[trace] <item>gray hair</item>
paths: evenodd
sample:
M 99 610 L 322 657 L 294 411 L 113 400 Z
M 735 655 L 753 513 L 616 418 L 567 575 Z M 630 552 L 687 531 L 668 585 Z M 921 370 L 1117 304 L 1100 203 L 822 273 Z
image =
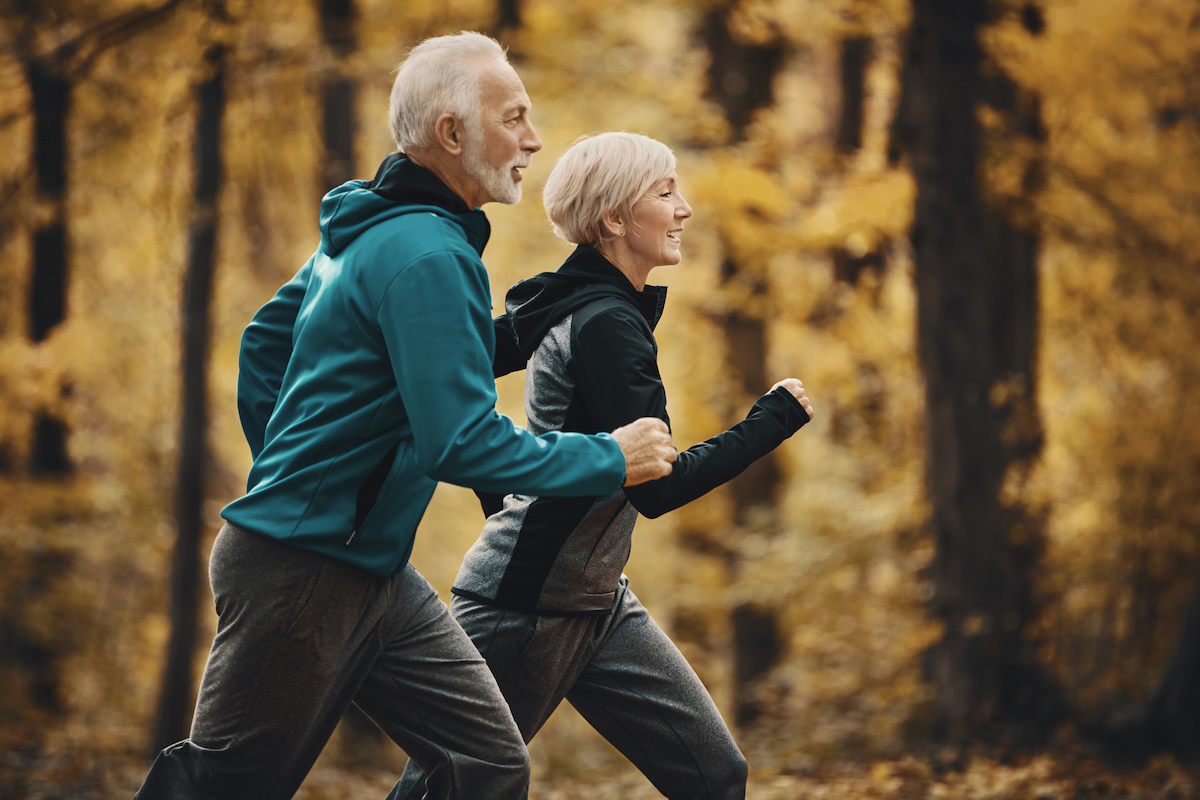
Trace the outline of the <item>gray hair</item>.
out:
M 556 162 L 544 188 L 543 203 L 556 235 L 571 243 L 597 246 L 604 241 L 603 216 L 617 215 L 628 224 L 632 224 L 632 207 L 649 188 L 676 168 L 676 158 L 668 146 L 641 134 L 625 132 L 608 132 L 577 139 Z
M 400 150 L 431 146 L 434 142 L 435 121 L 444 113 L 451 113 L 469 127 L 479 122 L 479 64 L 490 59 L 508 64 L 504 49 L 493 39 L 477 32 L 462 32 L 458 34 L 426 39 L 411 50 L 407 58 L 399 67 L 391 92 L 389 115 L 392 135 Z

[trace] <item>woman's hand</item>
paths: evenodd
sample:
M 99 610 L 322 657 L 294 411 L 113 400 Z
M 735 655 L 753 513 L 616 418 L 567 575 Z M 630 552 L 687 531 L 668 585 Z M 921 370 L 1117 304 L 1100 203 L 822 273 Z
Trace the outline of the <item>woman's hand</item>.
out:
M 777 388 L 783 387 L 793 395 L 806 411 L 810 420 L 814 417 L 813 407 L 809 398 L 807 398 L 802 382 L 795 378 L 788 378 L 780 381 L 770 388 L 772 392 Z

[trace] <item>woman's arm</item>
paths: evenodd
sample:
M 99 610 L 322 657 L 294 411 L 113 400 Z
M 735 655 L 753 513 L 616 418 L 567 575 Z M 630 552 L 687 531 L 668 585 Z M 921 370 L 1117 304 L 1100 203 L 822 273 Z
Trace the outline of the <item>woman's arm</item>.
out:
M 493 361 L 493 375 L 497 378 L 525 369 L 527 360 L 518 347 L 515 334 L 507 314 L 502 314 L 492 319 L 495 338 L 495 351 Z
M 668 423 L 666 396 L 659 373 L 654 345 L 644 321 L 637 318 L 634 310 L 621 307 L 597 314 L 576 333 L 575 356 L 571 362 L 585 405 L 598 431 L 610 431 L 639 417 L 656 416 Z M 808 414 L 794 396 L 782 386 L 759 398 L 745 419 L 727 431 L 680 453 L 670 476 L 625 490 L 627 497 L 640 514 L 654 518 L 694 500 L 731 479 L 786 440 L 809 420 Z

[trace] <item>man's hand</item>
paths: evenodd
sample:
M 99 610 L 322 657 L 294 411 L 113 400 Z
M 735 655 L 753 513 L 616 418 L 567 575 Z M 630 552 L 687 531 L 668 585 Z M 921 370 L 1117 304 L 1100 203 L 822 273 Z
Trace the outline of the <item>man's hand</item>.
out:
M 612 434 L 618 443 L 626 461 L 626 487 L 636 485 L 667 476 L 672 472 L 672 464 L 678 456 L 666 424 L 658 418 L 644 417 L 615 430 Z
M 802 382 L 795 378 L 787 378 L 776 383 L 771 389 L 772 392 L 777 388 L 782 387 L 791 393 L 802 406 L 808 414 L 810 421 L 814 416 L 812 405 L 810 401 L 806 396 Z

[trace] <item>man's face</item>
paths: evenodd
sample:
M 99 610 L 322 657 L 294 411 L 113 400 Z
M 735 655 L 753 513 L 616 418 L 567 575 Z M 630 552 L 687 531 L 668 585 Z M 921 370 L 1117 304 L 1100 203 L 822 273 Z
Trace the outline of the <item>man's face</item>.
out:
M 542 143 L 529 118 L 530 101 L 518 76 L 511 66 L 497 61 L 484 67 L 480 77 L 480 111 L 478 125 L 468 124 L 463 152 L 463 166 L 480 187 L 478 206 L 491 201 L 513 204 L 521 199 L 521 169 L 530 166 L 532 154 L 541 149 Z

